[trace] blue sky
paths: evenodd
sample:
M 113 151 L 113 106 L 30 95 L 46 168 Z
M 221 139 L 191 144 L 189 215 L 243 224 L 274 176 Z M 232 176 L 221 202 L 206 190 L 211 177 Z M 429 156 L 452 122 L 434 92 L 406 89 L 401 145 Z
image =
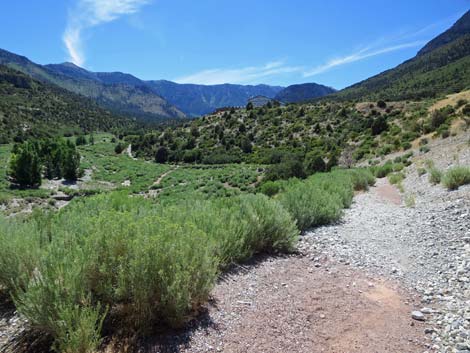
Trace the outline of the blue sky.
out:
M 225 83 L 289 85 L 304 82 L 317 82 L 338 88 L 342 88 L 392 67 L 413 56 L 426 42 L 452 25 L 470 6 L 470 0 L 327 0 L 145 0 L 19 0 L 3 2 L 0 14 L 0 47 L 25 56 L 41 64 L 72 61 L 92 71 L 125 71 L 143 79 L 166 79 L 182 82 L 208 84 Z

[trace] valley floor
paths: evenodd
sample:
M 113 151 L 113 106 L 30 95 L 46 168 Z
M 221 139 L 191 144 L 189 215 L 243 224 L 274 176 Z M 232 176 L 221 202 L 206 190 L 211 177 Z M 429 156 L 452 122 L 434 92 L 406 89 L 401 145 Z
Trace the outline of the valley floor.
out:
M 417 169 L 425 159 L 433 160 L 436 167 L 442 170 L 457 164 L 470 165 L 470 149 L 468 145 L 468 133 L 454 139 L 438 142 L 447 144 L 416 157 L 413 164 L 407 168 L 402 194 L 385 179 L 380 179 L 369 191 L 356 195 L 352 207 L 346 211 L 342 221 L 335 225 L 318 228 L 303 235 L 299 244 L 299 253 L 291 256 L 259 258 L 244 266 L 235 267 L 220 279 L 204 312 L 184 330 L 155 336 L 140 345 L 139 352 L 323 352 L 328 353 L 423 352 L 470 353 L 470 185 L 449 192 L 440 185 L 430 185 L 427 174 L 419 176 Z M 0 352 L 2 340 L 15 331 L 16 316 L 8 315 L 0 319 Z M 112 344 L 105 348 L 107 352 L 127 351 L 120 341 L 115 348 Z M 411 312 L 421 310 L 425 321 L 413 321 Z M 414 204 L 405 205 L 411 197 Z

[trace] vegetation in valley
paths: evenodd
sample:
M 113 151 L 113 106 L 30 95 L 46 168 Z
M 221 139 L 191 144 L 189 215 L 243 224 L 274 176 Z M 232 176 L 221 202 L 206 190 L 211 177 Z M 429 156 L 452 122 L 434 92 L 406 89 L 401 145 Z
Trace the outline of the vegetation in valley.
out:
M 260 252 L 288 252 L 294 249 L 300 229 L 335 221 L 340 217 L 342 208 L 350 205 L 354 189 L 366 188 L 373 183 L 373 175 L 365 171 L 338 171 L 327 174 L 318 174 L 304 181 L 293 180 L 277 197 L 271 198 L 261 194 L 250 194 L 196 201 L 181 200 L 162 204 L 155 200 L 129 196 L 124 192 L 115 192 L 78 200 L 58 213 L 36 212 L 28 218 L 0 219 L 0 284 L 12 298 L 19 312 L 26 316 L 35 328 L 54 337 L 54 350 L 66 352 L 91 352 L 100 344 L 103 327 L 141 332 L 151 329 L 152 323 L 179 326 L 206 300 L 219 272 L 234 262 L 243 261 Z M 121 327 L 111 327 L 115 322 L 121 322 Z

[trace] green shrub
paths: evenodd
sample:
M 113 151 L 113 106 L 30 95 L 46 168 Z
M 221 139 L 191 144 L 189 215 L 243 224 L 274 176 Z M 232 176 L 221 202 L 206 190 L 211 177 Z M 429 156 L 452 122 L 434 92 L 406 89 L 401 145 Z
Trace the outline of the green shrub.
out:
M 404 149 L 402 150 L 407 150 L 411 148 L 412 146 L 413 145 L 409 142 L 405 141 L 406 142 L 402 142 L 401 147 Z
M 391 184 L 397 185 L 401 183 L 405 178 L 405 175 L 402 173 L 394 173 L 388 175 L 388 179 Z
M 259 190 L 262 194 L 269 196 L 273 196 L 279 193 L 280 189 L 280 185 L 278 182 L 268 181 L 260 185 Z
M 373 185 L 375 180 L 371 172 L 367 170 L 358 169 L 360 170 L 338 170 L 328 173 L 319 173 L 312 176 L 304 182 L 296 183 L 286 187 L 284 192 L 280 194 L 279 199 L 281 203 L 293 216 L 297 221 L 297 225 L 302 231 L 314 226 L 327 224 L 335 221 L 339 219 L 342 213 L 342 209 L 351 205 L 354 190 L 367 189 L 369 185 Z
M 393 164 L 391 163 L 385 163 L 385 164 L 381 166 L 377 166 L 373 168 L 374 173 L 375 177 L 379 178 L 383 178 L 387 176 L 389 173 L 393 172 Z
M 433 184 L 439 184 L 441 181 L 442 176 L 442 172 L 437 169 L 438 168 L 432 167 L 428 170 L 429 176 L 429 182 Z
M 304 166 L 300 160 L 294 158 L 292 159 L 287 159 L 278 164 L 272 165 L 268 170 L 266 174 L 265 179 L 269 181 L 281 180 L 285 180 L 291 178 L 305 178 L 306 174 L 304 170 Z
M 423 153 L 426 153 L 430 151 L 430 148 L 427 146 L 424 146 L 420 147 L 419 151 Z
M 458 189 L 462 185 L 470 184 L 470 167 L 465 167 L 461 166 L 459 167 L 455 167 L 448 170 L 445 174 L 442 180 L 445 187 L 450 190 L 454 190 Z
M 426 169 L 424 168 L 418 168 L 417 170 L 418 176 L 421 176 L 427 173 Z
M 124 150 L 125 149 L 125 145 L 121 143 L 120 143 L 116 144 L 116 145 L 114 149 L 114 152 L 117 154 L 121 154 Z
M 251 195 L 163 206 L 158 206 L 151 201 L 129 196 L 122 193 L 114 193 L 81 200 L 55 214 L 46 215 L 36 214 L 28 221 L 0 219 L 0 283 L 14 299 L 18 311 L 27 317 L 33 327 L 54 337 L 54 349 L 62 352 L 91 352 L 98 346 L 103 319 L 111 314 L 110 322 L 121 322 L 124 329 L 140 332 L 152 327 L 152 323 L 160 322 L 173 326 L 180 326 L 193 310 L 205 302 L 215 282 L 220 266 L 224 267 L 235 261 L 242 261 L 259 252 L 292 251 L 295 246 L 299 232 L 292 217 L 279 203 L 263 195 Z
M 301 229 L 332 222 L 340 217 L 343 209 L 351 204 L 354 189 L 366 188 L 374 182 L 371 171 L 365 170 L 335 170 L 330 173 L 318 173 L 306 181 L 294 179 L 278 182 L 281 193 L 276 200 L 260 194 L 252 194 L 212 199 L 155 203 L 151 200 L 128 196 L 125 192 L 114 192 L 77 200 L 58 212 L 49 214 L 36 212 L 28 218 L 0 219 L 0 285 L 13 299 L 18 311 L 26 317 L 34 328 L 52 336 L 54 340 L 53 349 L 59 352 L 94 352 L 100 344 L 103 326 L 119 323 L 119 327 L 104 327 L 105 331 L 124 330 L 139 334 L 160 323 L 178 327 L 207 299 L 220 270 L 235 262 L 243 261 L 258 253 L 288 252 L 294 250 Z M 208 192 L 227 191 L 214 183 Z
M 404 164 L 400 162 L 401 163 L 397 163 L 393 164 L 393 171 L 395 172 L 399 172 L 403 170 L 405 166 Z
M 303 231 L 311 227 L 330 223 L 339 219 L 342 213 L 342 202 L 339 194 L 331 194 L 324 190 L 320 189 L 309 183 L 303 183 L 291 189 L 286 190 L 279 199 L 281 203 L 293 216 L 297 221 L 298 227 Z
M 323 159 L 320 155 L 314 152 L 309 152 L 306 156 L 304 162 L 304 168 L 305 172 L 309 175 L 319 172 L 325 172 L 326 170 L 326 164 Z

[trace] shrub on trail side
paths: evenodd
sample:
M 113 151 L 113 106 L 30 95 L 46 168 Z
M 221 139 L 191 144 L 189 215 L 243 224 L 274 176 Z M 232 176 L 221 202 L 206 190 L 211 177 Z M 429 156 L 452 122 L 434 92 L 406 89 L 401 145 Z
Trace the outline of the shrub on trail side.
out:
M 290 214 L 277 202 L 262 195 L 251 195 L 164 207 L 159 206 L 150 201 L 117 193 L 92 197 L 76 202 L 57 214 L 35 215 L 28 221 L 1 219 L 0 227 L 0 286 L 5 287 L 13 298 L 18 311 L 27 317 L 33 327 L 54 337 L 54 350 L 62 352 L 91 352 L 99 345 L 101 325 L 110 316 L 117 316 L 125 329 L 143 331 L 157 321 L 173 326 L 179 326 L 184 323 L 192 311 L 206 301 L 221 268 L 235 261 L 242 261 L 259 252 L 291 251 L 295 246 L 299 232 Z
M 283 193 L 279 196 L 280 203 L 294 216 L 301 231 L 316 226 L 323 225 L 337 221 L 342 216 L 342 209 L 350 206 L 354 194 L 354 190 L 367 190 L 369 186 L 374 184 L 375 179 L 370 171 L 357 169 L 359 170 L 335 170 L 329 173 L 318 173 L 312 176 L 302 183 L 297 183 L 287 187 Z
M 73 201 L 69 206 L 56 213 L 34 212 L 30 217 L 5 219 L 0 217 L 0 290 L 6 290 L 12 298 L 18 311 L 26 317 L 33 327 L 51 336 L 54 340 L 53 349 L 58 352 L 94 353 L 101 342 L 101 330 L 104 325 L 107 330 L 122 329 L 141 334 L 158 322 L 175 327 L 181 326 L 200 305 L 206 302 L 220 271 L 235 262 L 243 261 L 258 253 L 290 252 L 295 249 L 300 230 L 338 220 L 344 207 L 349 207 L 355 190 L 365 189 L 374 183 L 374 177 L 369 170 L 338 170 L 327 173 L 318 173 L 304 181 L 295 179 L 279 182 L 280 192 L 273 199 L 259 193 L 197 201 L 180 201 L 164 204 L 119 192 L 98 195 Z M 108 327 L 118 321 L 122 327 Z

